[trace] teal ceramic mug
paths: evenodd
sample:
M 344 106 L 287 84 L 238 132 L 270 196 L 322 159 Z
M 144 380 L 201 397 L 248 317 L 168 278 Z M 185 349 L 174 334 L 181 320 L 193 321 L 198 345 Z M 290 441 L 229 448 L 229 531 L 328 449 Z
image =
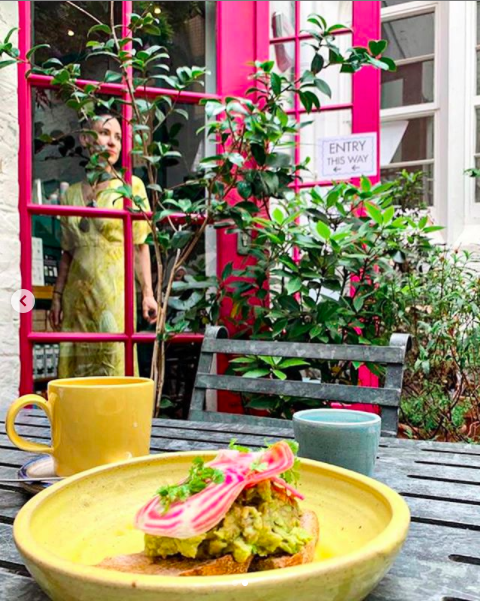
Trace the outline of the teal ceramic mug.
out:
M 380 441 L 381 427 L 381 418 L 377 415 L 360 411 L 341 409 L 315 409 L 297 412 L 293 416 L 293 422 L 295 438 L 299 445 L 299 456 L 338 466 L 369 476 L 373 475 L 376 457 Z

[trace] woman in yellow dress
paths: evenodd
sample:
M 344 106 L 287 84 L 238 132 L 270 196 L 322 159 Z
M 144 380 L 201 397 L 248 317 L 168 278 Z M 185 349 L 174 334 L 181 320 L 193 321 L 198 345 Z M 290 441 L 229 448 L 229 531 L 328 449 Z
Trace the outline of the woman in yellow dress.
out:
M 62 242 L 62 256 L 59 267 L 59 273 L 54 289 L 50 318 L 51 324 L 56 331 L 119 334 L 125 331 L 124 314 L 125 271 L 123 219 L 89 218 L 65 215 L 61 220 Z M 124 345 L 120 343 L 75 343 L 60 344 L 58 377 L 115 376 L 125 375 L 125 354 Z M 133 240 L 135 247 L 135 270 L 142 292 L 142 314 L 149 323 L 156 322 L 158 307 L 153 293 L 149 246 L 145 242 L 150 230 L 147 221 L 135 221 L 133 225 Z M 122 183 L 117 179 L 111 179 L 95 186 L 95 192 L 87 181 L 80 182 L 70 187 L 62 203 L 74 206 L 95 206 L 108 209 L 123 209 L 123 199 L 114 191 Z M 97 133 L 95 147 L 108 151 L 109 156 L 106 171 L 111 173 L 120 156 L 122 144 L 122 131 L 119 121 L 110 115 L 103 115 L 96 118 L 91 126 Z M 144 198 L 144 210 L 150 210 L 143 181 L 133 176 L 132 186 L 134 195 Z M 91 137 L 82 136 L 82 145 L 92 147 Z M 137 361 L 135 357 L 135 373 L 138 373 Z

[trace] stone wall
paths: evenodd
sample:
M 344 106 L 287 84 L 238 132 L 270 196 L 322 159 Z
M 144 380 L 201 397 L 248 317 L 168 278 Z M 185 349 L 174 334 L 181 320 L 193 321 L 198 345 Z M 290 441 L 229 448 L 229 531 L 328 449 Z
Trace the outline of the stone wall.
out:
M 10 302 L 11 295 L 21 287 L 18 199 L 18 146 L 19 142 L 17 86 L 17 70 L 14 65 L 0 71 L 0 409 L 12 402 L 18 395 L 20 363 L 19 356 L 19 314 L 14 311 Z M 0 38 L 3 39 L 9 30 L 18 25 L 18 2 L 0 2 Z M 16 43 L 16 33 L 12 39 Z

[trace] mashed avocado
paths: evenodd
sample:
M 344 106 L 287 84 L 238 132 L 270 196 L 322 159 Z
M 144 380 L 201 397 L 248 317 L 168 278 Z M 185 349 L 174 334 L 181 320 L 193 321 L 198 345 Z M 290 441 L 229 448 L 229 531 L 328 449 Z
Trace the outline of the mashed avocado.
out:
M 206 559 L 231 554 L 237 562 L 245 562 L 251 555 L 268 556 L 276 554 L 296 554 L 312 538 L 300 525 L 301 511 L 296 501 L 271 485 L 270 481 L 264 481 L 255 486 L 242 492 L 223 519 L 216 527 L 204 534 L 185 540 L 161 537 L 145 534 L 145 553 L 151 557 L 166 557 L 179 554 L 187 558 Z

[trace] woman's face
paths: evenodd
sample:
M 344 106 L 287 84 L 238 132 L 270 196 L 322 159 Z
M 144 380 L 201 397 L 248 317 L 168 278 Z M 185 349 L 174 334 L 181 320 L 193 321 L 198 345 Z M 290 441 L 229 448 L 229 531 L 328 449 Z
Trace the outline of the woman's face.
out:
M 122 132 L 120 123 L 116 118 L 109 116 L 103 116 L 97 119 L 96 119 L 93 125 L 93 130 L 97 132 L 97 138 L 95 143 L 103 149 L 105 149 L 109 154 L 108 162 L 112 166 L 116 164 L 120 157 L 122 145 Z

